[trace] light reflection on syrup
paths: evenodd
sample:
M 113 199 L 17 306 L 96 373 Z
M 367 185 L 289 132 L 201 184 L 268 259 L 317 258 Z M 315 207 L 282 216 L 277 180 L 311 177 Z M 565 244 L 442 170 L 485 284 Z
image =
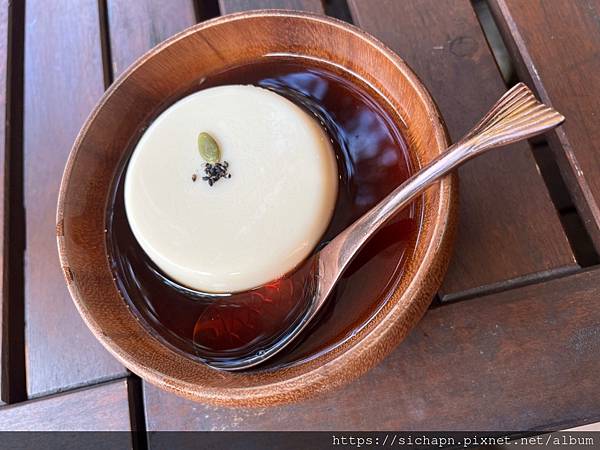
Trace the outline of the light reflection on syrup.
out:
M 259 353 L 277 341 L 304 316 L 313 299 L 316 288 L 316 276 L 314 258 L 310 258 L 289 275 L 252 290 L 233 295 L 224 301 L 215 301 L 202 312 L 195 324 L 193 332 L 193 341 L 196 346 L 196 350 L 208 358 L 215 358 L 222 360 L 229 358 L 237 358 Z
M 124 212 L 123 197 L 123 175 L 127 162 L 125 158 L 115 179 L 112 205 L 107 210 L 107 243 L 111 265 L 119 288 L 135 313 L 150 326 L 153 333 L 178 351 L 199 360 L 234 358 L 259 351 L 281 337 L 304 313 L 308 304 L 310 287 L 303 282 L 310 267 L 302 264 L 297 271 L 277 281 L 243 293 L 218 295 L 193 291 L 170 280 L 158 270 L 140 248 L 131 232 Z M 375 94 L 326 68 L 315 66 L 313 62 L 276 58 L 271 58 L 260 63 L 234 68 L 203 80 L 201 88 L 227 84 L 255 84 L 280 93 L 315 115 L 331 137 L 338 162 L 340 182 L 336 206 L 331 223 L 317 248 L 325 244 L 380 200 L 409 176 L 410 166 L 405 143 L 388 113 L 372 99 Z M 389 291 L 398 281 L 406 257 L 414 247 L 420 221 L 420 207 L 413 205 L 400 213 L 367 244 L 345 273 L 317 318 L 294 344 L 268 363 L 269 367 L 292 364 L 338 344 L 352 334 L 386 301 Z

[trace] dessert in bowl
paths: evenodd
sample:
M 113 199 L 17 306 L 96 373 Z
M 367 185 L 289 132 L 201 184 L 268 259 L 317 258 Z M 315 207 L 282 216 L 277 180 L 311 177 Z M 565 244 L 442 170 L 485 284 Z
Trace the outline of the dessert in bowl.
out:
M 251 370 L 229 374 L 202 363 L 208 354 L 245 350 L 262 340 L 274 339 L 294 308 L 302 308 L 294 276 L 308 254 L 334 237 L 420 167 L 440 154 L 448 146 L 443 124 L 429 95 L 407 66 L 379 42 L 358 29 L 332 19 L 293 12 L 263 11 L 226 16 L 190 28 L 147 53 L 114 83 L 84 125 L 67 164 L 60 194 L 57 229 L 62 266 L 74 301 L 91 330 L 118 359 L 149 382 L 193 399 L 231 405 L 265 405 L 298 399 L 351 380 L 376 363 L 402 339 L 427 308 L 445 273 L 454 232 L 456 191 L 452 176 L 441 181 L 378 233 L 357 256 L 315 322 L 285 353 Z M 216 142 L 221 153 L 218 161 L 204 161 L 197 145 L 203 132 Z M 226 323 L 214 326 L 214 308 L 229 308 Z

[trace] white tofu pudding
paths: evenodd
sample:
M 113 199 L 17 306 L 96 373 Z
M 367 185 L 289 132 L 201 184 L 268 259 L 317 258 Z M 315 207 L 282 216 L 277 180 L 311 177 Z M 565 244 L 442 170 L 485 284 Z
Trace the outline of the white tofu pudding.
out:
M 213 293 L 229 293 L 252 289 L 279 278 L 299 265 L 311 252 L 327 228 L 334 210 L 338 187 L 338 175 L 335 154 L 328 136 L 315 118 L 284 97 L 260 87 L 241 85 L 228 85 L 203 90 L 181 99 L 158 116 L 145 132 L 134 150 L 127 168 L 124 193 L 126 215 L 135 238 L 153 262 L 171 279 L 191 289 Z M 227 175 L 219 179 L 205 179 L 205 161 L 198 150 L 198 135 L 208 133 L 218 143 L 221 164 L 227 163 Z

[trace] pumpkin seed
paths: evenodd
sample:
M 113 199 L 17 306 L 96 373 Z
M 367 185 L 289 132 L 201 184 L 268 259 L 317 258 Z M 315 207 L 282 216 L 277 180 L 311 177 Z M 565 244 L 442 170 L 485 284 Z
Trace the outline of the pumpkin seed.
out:
M 203 132 L 198 135 L 198 146 L 199 152 L 202 158 L 209 163 L 215 163 L 219 162 L 221 158 L 221 154 L 220 149 L 217 143 L 213 137 L 209 133 Z

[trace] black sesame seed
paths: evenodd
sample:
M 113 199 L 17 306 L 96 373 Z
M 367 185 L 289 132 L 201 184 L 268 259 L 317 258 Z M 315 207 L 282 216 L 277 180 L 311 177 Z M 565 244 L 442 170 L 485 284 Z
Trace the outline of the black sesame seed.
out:
M 209 163 L 205 163 L 204 168 L 204 172 L 205 176 L 202 177 L 202 180 L 207 181 L 210 186 L 212 186 L 218 181 L 222 178 L 231 178 L 231 176 L 228 172 L 229 163 L 225 160 L 223 163 L 219 162 L 213 164 Z M 195 174 L 192 179 L 195 181 Z

